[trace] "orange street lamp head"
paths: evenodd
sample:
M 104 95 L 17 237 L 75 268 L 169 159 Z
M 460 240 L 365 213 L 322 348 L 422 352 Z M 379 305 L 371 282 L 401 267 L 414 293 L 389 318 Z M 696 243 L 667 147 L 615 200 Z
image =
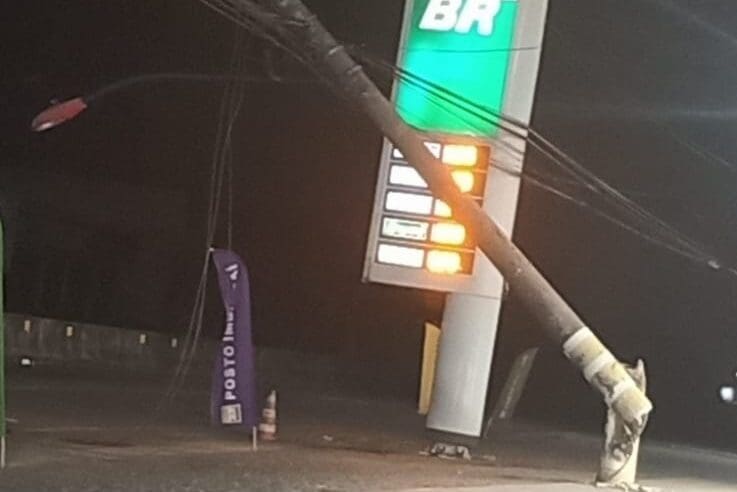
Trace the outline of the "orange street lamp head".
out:
M 81 96 L 61 103 L 54 104 L 37 115 L 33 120 L 31 124 L 31 129 L 36 132 L 42 132 L 48 130 L 64 123 L 76 117 L 89 106 Z

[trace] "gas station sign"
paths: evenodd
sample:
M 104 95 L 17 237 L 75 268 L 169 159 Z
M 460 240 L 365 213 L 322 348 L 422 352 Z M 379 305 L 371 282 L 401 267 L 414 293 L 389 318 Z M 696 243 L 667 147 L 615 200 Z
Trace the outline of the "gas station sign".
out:
M 519 190 L 519 177 L 499 172 L 492 164 L 500 164 L 506 169 L 521 169 L 525 141 L 499 130 L 495 115 L 505 114 L 523 121 L 529 120 L 541 47 L 545 11 L 537 6 L 538 0 L 407 0 L 397 62 L 403 74 L 394 86 L 393 99 L 396 109 L 405 122 L 422 133 L 429 151 L 448 166 L 459 189 L 471 196 L 511 235 Z M 477 252 L 463 225 L 454 221 L 452 210 L 443 202 L 433 197 L 423 179 L 390 142 L 384 141 L 374 210 L 364 270 L 365 280 L 425 289 L 499 297 L 503 288 L 503 280 L 489 260 Z
M 502 111 L 519 8 L 517 0 L 417 0 L 408 4 L 404 43 L 400 51 L 399 65 L 408 72 L 497 113 Z M 395 101 L 397 109 L 405 121 L 413 127 L 426 131 L 478 136 L 484 138 L 497 135 L 497 127 L 494 119 L 489 120 L 466 114 L 446 99 L 429 97 L 427 91 L 411 80 L 403 80 L 398 83 Z

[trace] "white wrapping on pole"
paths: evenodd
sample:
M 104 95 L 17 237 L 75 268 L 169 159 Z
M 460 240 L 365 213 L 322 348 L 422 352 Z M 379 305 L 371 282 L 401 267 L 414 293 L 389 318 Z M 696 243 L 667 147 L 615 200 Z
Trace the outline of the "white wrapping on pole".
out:
M 589 338 L 594 336 L 593 332 L 589 328 L 585 326 L 578 330 L 565 341 L 563 345 L 563 350 L 566 355 L 573 352 L 579 345 Z
M 636 384 L 632 379 L 622 381 L 615 386 L 612 392 L 612 396 L 607 397 L 606 401 L 607 405 L 611 405 L 619 399 L 626 391 L 636 387 Z
M 590 382 L 596 374 L 600 372 L 606 366 L 617 361 L 609 351 L 603 352 L 595 359 L 584 368 L 583 374 L 585 379 Z
M 579 368 L 588 382 L 604 395 L 606 403 L 620 416 L 633 433 L 639 434 L 645 426 L 648 414 L 652 411 L 652 404 L 649 400 L 638 388 L 633 379 L 624 367 L 589 328 L 584 326 L 567 338 L 562 345 L 565 356 Z

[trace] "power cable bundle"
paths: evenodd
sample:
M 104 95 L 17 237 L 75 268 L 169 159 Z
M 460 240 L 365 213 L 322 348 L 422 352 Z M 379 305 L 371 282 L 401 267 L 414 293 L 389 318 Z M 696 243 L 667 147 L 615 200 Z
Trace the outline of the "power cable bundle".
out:
M 575 183 L 604 203 L 611 211 L 606 211 L 559 189 L 555 184 L 551 185 L 542 181 L 551 178 L 537 173 L 510 168 L 498 160 L 493 163 L 503 171 L 518 175 L 530 183 L 589 210 L 612 223 L 654 244 L 710 269 L 737 274 L 734 268 L 726 267 L 700 244 L 650 212 L 599 177 L 530 126 L 479 104 L 421 77 L 373 55 L 360 48 L 352 47 L 351 52 L 363 62 L 390 72 L 393 78 L 403 81 L 425 92 L 429 103 L 439 105 L 463 121 L 491 124 L 507 134 L 523 140 L 568 177 L 568 184 Z M 249 0 L 198 0 L 206 5 L 290 54 L 322 78 L 320 60 L 311 60 L 291 30 L 303 27 L 298 20 L 284 18 L 260 2 Z M 508 152 L 522 152 L 499 139 L 500 146 Z M 560 178 L 555 178 L 558 185 L 562 182 Z

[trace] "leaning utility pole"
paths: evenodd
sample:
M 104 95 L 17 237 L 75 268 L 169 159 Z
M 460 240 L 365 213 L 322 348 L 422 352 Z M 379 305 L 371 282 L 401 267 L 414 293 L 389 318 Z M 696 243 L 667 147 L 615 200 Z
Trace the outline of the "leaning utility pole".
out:
M 632 439 L 636 439 L 645 428 L 652 404 L 621 364 L 516 246 L 472 198 L 460 192 L 447 168 L 429 152 L 418 132 L 403 122 L 392 105 L 345 50 L 324 27 L 312 12 L 299 0 L 265 0 L 267 4 L 282 16 L 293 21 L 286 27 L 311 54 L 317 69 L 326 73 L 347 96 L 356 102 L 385 136 L 401 151 L 405 158 L 421 175 L 434 195 L 448 204 L 453 211 L 453 216 L 467 228 L 474 238 L 478 247 L 498 269 L 513 290 L 537 319 L 545 331 L 560 344 L 565 355 L 583 374 L 586 380 L 603 396 L 608 407 L 622 419 Z

